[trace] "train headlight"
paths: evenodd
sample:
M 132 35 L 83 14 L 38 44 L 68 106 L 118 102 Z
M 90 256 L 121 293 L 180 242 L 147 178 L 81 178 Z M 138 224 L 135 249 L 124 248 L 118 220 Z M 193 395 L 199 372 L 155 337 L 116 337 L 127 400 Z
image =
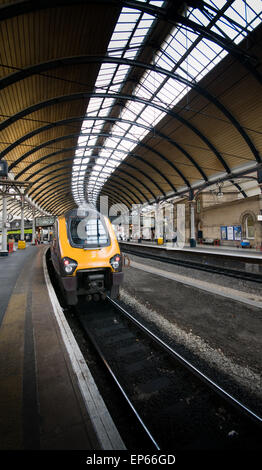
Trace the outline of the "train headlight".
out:
M 73 274 L 77 266 L 77 262 L 71 258 L 65 257 L 62 259 L 64 271 L 67 274 Z
M 110 263 L 114 270 L 117 271 L 121 271 L 122 267 L 122 259 L 120 254 L 116 254 L 115 256 L 110 259 Z

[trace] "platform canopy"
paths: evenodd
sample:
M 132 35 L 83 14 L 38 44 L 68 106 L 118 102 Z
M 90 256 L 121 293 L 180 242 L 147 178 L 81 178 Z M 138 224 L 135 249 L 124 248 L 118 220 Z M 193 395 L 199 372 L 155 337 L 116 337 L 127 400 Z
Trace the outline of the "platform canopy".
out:
M 86 202 L 99 206 L 99 195 L 108 196 L 109 204 L 122 203 L 126 205 L 150 203 L 179 195 L 193 194 L 219 182 L 239 193 L 239 198 L 260 192 L 259 182 L 256 178 L 261 167 L 262 131 L 261 126 L 262 104 L 261 82 L 262 32 L 262 2 L 258 0 L 193 0 L 189 1 L 131 0 L 28 0 L 22 1 L 0 0 L 1 105 L 0 118 L 0 158 L 8 161 L 10 178 L 31 183 L 27 196 L 47 213 L 57 215 Z

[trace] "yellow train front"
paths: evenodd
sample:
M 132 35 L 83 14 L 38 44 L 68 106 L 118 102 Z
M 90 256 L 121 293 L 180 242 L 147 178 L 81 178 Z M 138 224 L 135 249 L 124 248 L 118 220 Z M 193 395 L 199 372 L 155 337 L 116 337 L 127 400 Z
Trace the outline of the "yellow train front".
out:
M 80 296 L 86 298 L 86 300 L 94 300 L 105 299 L 108 294 L 112 298 L 117 298 L 119 294 L 119 287 L 123 281 L 122 260 L 118 243 L 112 226 L 109 219 L 93 209 L 88 209 L 73 209 L 57 219 L 55 226 L 54 236 L 51 248 L 51 256 L 52 262 L 60 283 L 65 298 L 68 305 L 76 305 Z

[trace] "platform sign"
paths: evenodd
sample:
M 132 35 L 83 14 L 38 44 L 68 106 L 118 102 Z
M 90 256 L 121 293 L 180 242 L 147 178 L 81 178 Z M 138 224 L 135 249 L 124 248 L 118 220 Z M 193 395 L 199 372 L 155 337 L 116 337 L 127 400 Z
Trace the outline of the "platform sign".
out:
M 228 226 L 227 229 L 227 239 L 230 240 L 234 240 L 234 227 L 232 226 Z
M 242 238 L 242 230 L 241 225 L 237 226 L 234 226 L 234 240 L 236 240 L 240 241 Z
M 36 227 L 46 227 L 54 225 L 55 221 L 55 217 L 49 216 L 45 216 L 41 217 L 36 217 L 35 219 L 35 223 Z
M 237 225 L 239 226 L 222 226 L 220 227 L 221 235 L 221 240 L 233 240 L 240 241 L 242 238 L 242 229 L 241 225 Z
M 227 227 L 225 226 L 221 226 L 221 240 L 227 240 Z

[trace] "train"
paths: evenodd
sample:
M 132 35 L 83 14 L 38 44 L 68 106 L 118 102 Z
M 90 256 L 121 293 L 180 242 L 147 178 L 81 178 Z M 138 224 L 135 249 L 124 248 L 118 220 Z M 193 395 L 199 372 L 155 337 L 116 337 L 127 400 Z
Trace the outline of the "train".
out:
M 113 228 L 108 218 L 92 208 L 78 208 L 69 211 L 56 219 L 51 247 L 51 260 L 65 300 L 68 305 L 76 305 L 80 298 L 90 301 L 105 300 L 108 295 L 114 299 L 118 299 L 120 286 L 123 282 L 122 259 L 117 239 Z

